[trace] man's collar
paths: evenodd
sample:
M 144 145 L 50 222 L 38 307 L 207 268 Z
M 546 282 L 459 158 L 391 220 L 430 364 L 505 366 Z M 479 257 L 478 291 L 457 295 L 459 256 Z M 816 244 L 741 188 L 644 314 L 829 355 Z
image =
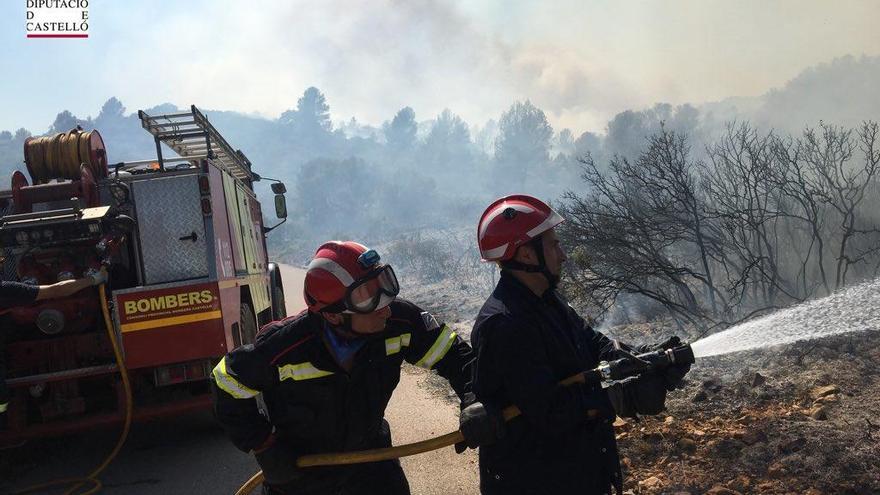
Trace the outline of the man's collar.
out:
M 515 292 L 533 302 L 542 302 L 547 304 L 558 305 L 560 301 L 557 291 L 549 288 L 540 296 L 536 295 L 531 289 L 515 276 L 506 269 L 502 269 L 500 280 L 506 286 Z
M 536 301 L 536 302 L 543 299 L 537 295 L 524 283 L 507 269 L 502 269 L 501 274 L 500 281 L 523 297 Z M 545 291 L 545 296 L 550 291 Z

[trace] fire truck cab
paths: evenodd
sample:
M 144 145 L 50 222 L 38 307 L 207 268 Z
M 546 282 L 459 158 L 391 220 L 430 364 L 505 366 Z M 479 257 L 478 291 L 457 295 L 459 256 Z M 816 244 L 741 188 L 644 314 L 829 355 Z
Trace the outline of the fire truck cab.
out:
M 14 173 L 11 190 L 0 192 L 0 249 L 4 279 L 43 284 L 79 277 L 104 265 L 110 273 L 106 291 L 112 329 L 121 345 L 133 390 L 135 420 L 210 407 L 208 378 L 214 365 L 231 349 L 253 341 L 260 325 L 286 316 L 279 266 L 268 261 L 261 207 L 251 185 L 260 178 L 242 152 L 231 147 L 195 105 L 189 112 L 151 116 L 139 111 L 142 127 L 155 138 L 157 159 L 108 165 L 104 146 L 97 131 L 76 130 L 25 143 L 25 159 L 33 184 L 20 172 Z M 67 298 L 43 301 L 20 307 L 0 308 L 0 323 L 5 340 L 6 384 L 10 392 L 8 429 L 0 433 L 0 439 L 11 440 L 54 435 L 122 421 L 125 400 L 97 289 L 87 289 Z M 285 185 L 274 183 L 276 216 L 286 219 Z M 163 144 L 180 157 L 163 158 Z

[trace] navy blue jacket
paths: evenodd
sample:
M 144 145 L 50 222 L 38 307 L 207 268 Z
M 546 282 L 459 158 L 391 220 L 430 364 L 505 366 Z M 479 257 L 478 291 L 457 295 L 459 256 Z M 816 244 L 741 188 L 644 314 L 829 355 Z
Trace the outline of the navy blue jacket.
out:
M 39 290 L 38 285 L 25 284 L 16 282 L 0 281 L 0 310 L 6 309 L 12 306 L 24 304 L 28 304 L 36 300 Z
M 613 359 L 613 342 L 590 327 L 555 290 L 539 297 L 507 272 L 502 270 L 500 281 L 478 315 L 471 338 L 477 356 L 474 368 L 473 389 L 478 399 L 499 409 L 511 405 L 518 406 L 523 415 L 508 422 L 506 436 L 492 445 L 480 447 L 481 492 L 485 494 L 607 494 L 614 486 L 620 493 L 622 486 L 618 453 L 612 424 L 615 416 L 607 394 L 600 386 L 576 385 L 566 387 L 556 386 L 560 381 L 579 372 L 597 367 L 600 361 Z M 600 414 L 589 417 L 588 410 L 598 410 Z

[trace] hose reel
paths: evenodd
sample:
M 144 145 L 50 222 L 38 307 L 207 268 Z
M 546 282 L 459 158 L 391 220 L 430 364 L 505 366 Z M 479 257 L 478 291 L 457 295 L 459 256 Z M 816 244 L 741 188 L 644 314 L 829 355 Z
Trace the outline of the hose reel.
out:
M 35 204 L 69 199 L 73 197 L 79 197 L 84 207 L 94 207 L 99 205 L 99 198 L 96 181 L 91 170 L 85 163 L 78 167 L 78 174 L 74 180 L 70 181 L 37 184 L 32 186 L 28 185 L 26 177 L 19 171 L 13 172 L 12 183 L 12 194 L 14 206 L 14 213 L 31 213 Z
M 86 131 L 79 126 L 67 132 L 48 136 L 26 139 L 24 145 L 24 159 L 34 185 L 29 185 L 25 176 L 20 172 L 13 173 L 12 184 L 13 200 L 15 207 L 15 213 L 27 213 L 33 211 L 33 204 L 70 199 L 77 196 L 87 208 L 97 206 L 99 201 L 96 182 L 108 176 L 106 150 L 102 139 L 98 130 Z
M 52 136 L 47 136 L 26 139 L 24 145 L 24 155 L 27 168 L 34 185 L 46 183 L 53 179 L 79 180 L 81 177 L 80 166 L 85 165 L 95 179 L 105 178 L 108 174 L 106 151 L 103 140 L 97 130 L 83 131 L 81 127 L 77 127 L 65 133 L 58 133 Z

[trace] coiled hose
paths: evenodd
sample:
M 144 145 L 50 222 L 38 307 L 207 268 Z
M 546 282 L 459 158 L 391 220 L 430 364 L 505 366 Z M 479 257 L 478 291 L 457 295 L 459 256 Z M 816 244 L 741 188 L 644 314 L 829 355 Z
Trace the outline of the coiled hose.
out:
M 95 178 L 102 178 L 107 176 L 106 157 L 102 138 L 97 130 L 85 131 L 78 127 L 64 133 L 58 133 L 54 135 L 35 138 L 29 138 L 25 141 L 24 152 L 25 162 L 34 184 L 45 183 L 52 179 L 65 179 L 78 180 L 80 176 L 80 167 L 83 163 L 89 168 Z
M 92 488 L 78 495 L 92 495 L 101 490 L 103 486 L 98 477 L 116 457 L 124 444 L 126 440 L 131 426 L 133 407 L 132 391 L 127 369 L 123 358 L 120 345 L 113 327 L 106 296 L 105 284 L 99 285 L 99 292 L 106 331 L 112 345 L 118 369 L 122 379 L 126 402 L 125 417 L 123 429 L 114 448 L 99 466 L 84 478 L 69 478 L 56 480 L 41 484 L 28 487 L 12 495 L 19 495 L 39 492 L 51 487 L 73 485 L 64 495 L 73 495 L 86 485 L 92 485 Z

